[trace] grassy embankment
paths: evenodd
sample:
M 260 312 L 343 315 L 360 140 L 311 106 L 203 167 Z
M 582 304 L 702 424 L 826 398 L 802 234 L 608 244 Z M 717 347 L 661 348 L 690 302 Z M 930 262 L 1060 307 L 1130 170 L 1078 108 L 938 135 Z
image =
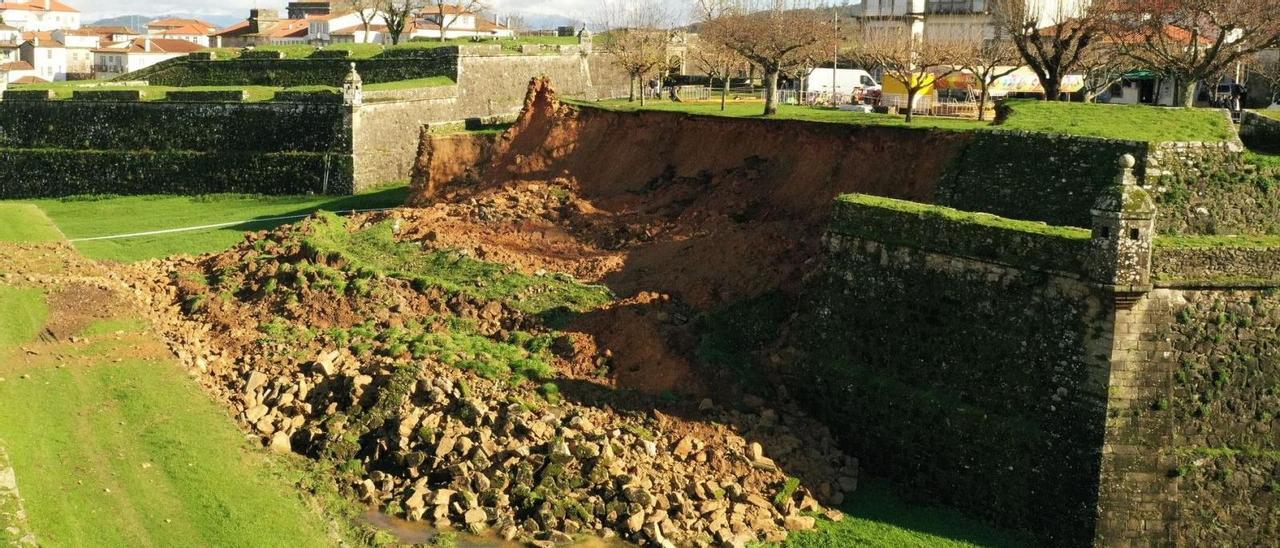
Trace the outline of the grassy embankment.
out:
M 338 92 L 339 88 L 332 86 L 315 85 L 311 86 L 282 87 L 260 86 L 195 86 L 185 87 L 163 86 L 135 86 L 120 84 L 103 84 L 95 82 L 76 81 L 39 84 L 14 85 L 13 90 L 52 90 L 58 99 L 70 99 L 76 90 L 113 91 L 142 90 L 144 101 L 166 101 L 170 91 L 237 91 L 242 90 L 248 92 L 247 102 L 259 102 L 272 101 L 278 91 L 319 92 Z M 370 92 L 444 86 L 453 85 L 454 81 L 445 75 L 427 78 L 364 85 L 365 90 Z
M 299 467 L 250 447 L 227 415 L 172 361 L 165 345 L 145 331 L 144 323 L 128 314 L 91 323 L 77 334 L 89 340 L 35 341 L 47 319 L 83 310 L 50 310 L 44 288 L 0 285 L 0 443 L 9 455 L 31 531 L 39 544 L 47 546 L 170 546 L 193 545 L 259 546 L 334 545 L 341 534 L 291 486 L 306 477 Z M 35 208 L 0 206 L 0 226 L 24 225 L 47 226 Z M 22 240 L 51 239 L 57 235 L 47 230 L 17 234 Z
M 135 233 L 237 221 L 249 222 L 228 227 L 121 239 L 78 242 L 74 244 L 81 253 L 92 258 L 128 262 L 182 253 L 197 254 L 225 249 L 241 240 L 244 231 L 268 229 L 297 220 L 263 220 L 277 217 L 309 214 L 319 210 L 335 211 L 393 207 L 403 204 L 407 194 L 407 186 L 400 185 L 346 197 L 324 196 L 271 196 L 236 194 L 222 194 L 199 196 L 136 196 L 78 197 L 34 201 L 71 239 Z
M 1012 112 L 1000 126 L 968 119 L 918 116 L 909 124 L 899 115 L 848 112 L 827 108 L 781 104 L 776 119 L 782 119 L 860 125 L 934 128 L 958 130 L 1007 129 L 1152 142 L 1173 141 L 1219 141 L 1231 138 L 1234 131 L 1220 111 L 1209 109 L 1177 109 L 1130 105 L 1108 105 L 1017 100 L 1006 103 Z M 719 100 L 676 103 L 665 101 L 652 101 L 643 106 L 623 99 L 589 103 L 594 106 L 619 111 L 651 110 L 684 112 L 692 114 L 748 118 L 762 118 L 762 102 L 755 100 L 732 101 L 721 112 Z

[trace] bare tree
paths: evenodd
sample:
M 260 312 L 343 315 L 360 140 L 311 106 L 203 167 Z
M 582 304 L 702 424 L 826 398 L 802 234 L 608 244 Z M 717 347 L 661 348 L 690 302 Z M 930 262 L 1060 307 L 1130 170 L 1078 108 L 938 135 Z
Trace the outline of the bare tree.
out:
M 370 28 L 373 21 L 379 17 L 379 5 L 382 0 L 347 0 L 347 4 L 357 15 L 360 21 L 363 32 L 363 38 L 362 42 L 369 43 L 370 32 Z
M 379 0 L 388 32 L 393 45 L 398 44 L 406 30 L 411 30 L 411 26 L 415 24 L 417 11 L 422 7 L 421 0 Z
M 1093 102 L 1102 92 L 1123 79 L 1124 75 L 1134 68 L 1133 60 L 1120 53 L 1114 43 L 1109 40 L 1103 40 L 1091 47 L 1082 57 L 1079 66 L 1079 71 L 1083 77 L 1083 86 L 1081 90 L 1086 102 Z
M 748 62 L 734 50 L 727 47 L 724 44 L 708 40 L 700 36 L 691 44 L 689 55 L 697 67 L 712 78 L 719 76 L 722 80 L 720 109 L 725 111 L 733 73 L 749 66 Z M 734 0 L 695 0 L 692 14 L 696 23 L 702 25 L 737 10 Z
M 1115 13 L 1111 30 L 1115 41 L 1125 55 L 1146 66 L 1173 75 L 1177 80 L 1176 105 L 1192 106 L 1197 86 L 1202 82 L 1215 86 L 1217 76 L 1233 72 L 1236 64 L 1263 50 L 1280 46 L 1280 0 L 1128 0 Z
M 672 41 L 671 32 L 668 27 L 669 16 L 658 2 L 627 2 L 623 0 L 603 1 L 601 17 L 605 32 L 596 38 L 597 42 L 604 51 L 613 58 L 616 65 L 628 74 L 630 82 L 630 101 L 636 100 L 636 83 L 643 85 L 643 77 L 665 67 L 668 62 L 668 52 Z M 640 95 L 641 106 L 646 102 L 643 91 Z
M 447 32 L 457 21 L 460 16 L 468 14 L 478 16 L 479 12 L 488 8 L 483 0 L 426 0 L 426 6 L 424 10 L 436 15 L 438 19 L 440 41 L 447 41 Z
M 1250 75 L 1266 85 L 1268 92 L 1266 96 L 1269 106 L 1280 102 L 1280 55 L 1273 54 L 1266 57 L 1257 54 L 1250 66 Z
M 880 29 L 864 34 L 865 42 L 861 48 L 861 54 L 869 64 L 880 68 L 889 76 L 902 83 L 907 94 L 905 120 L 910 123 L 913 118 L 915 101 L 920 92 L 934 85 L 941 79 L 960 70 L 960 64 L 966 56 L 967 49 L 964 41 L 926 40 L 905 29 Z
M 959 63 L 963 68 L 971 73 L 979 89 L 978 120 L 986 120 L 986 106 L 990 99 L 990 91 L 993 84 L 998 80 L 1018 70 L 1022 60 L 1018 50 L 1008 38 L 999 34 L 995 37 L 989 39 L 979 36 L 971 39 L 963 45 L 964 51 Z
M 1062 93 L 1062 82 L 1067 75 L 1078 68 L 1084 55 L 1102 32 L 1101 25 L 1105 19 L 1103 7 L 1109 4 L 1104 0 L 1059 0 L 1055 2 L 1031 0 L 987 0 L 998 31 L 1008 36 L 1014 44 L 1026 65 L 1035 72 L 1045 93 L 1045 100 L 1060 100 Z
M 766 92 L 764 115 L 769 116 L 778 113 L 778 81 L 781 74 L 794 71 L 821 55 L 825 55 L 840 40 L 834 23 L 827 14 L 810 8 L 810 3 L 803 0 L 759 0 L 740 2 L 746 9 L 736 10 L 706 22 L 702 27 L 702 34 L 705 39 L 731 49 L 762 70 Z

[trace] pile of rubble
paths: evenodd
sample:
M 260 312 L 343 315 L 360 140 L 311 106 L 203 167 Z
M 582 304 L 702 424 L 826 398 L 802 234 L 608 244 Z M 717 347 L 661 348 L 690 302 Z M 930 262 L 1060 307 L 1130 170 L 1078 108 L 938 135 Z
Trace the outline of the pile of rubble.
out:
M 813 528 L 817 514 L 840 518 L 821 504 L 838 504 L 857 484 L 857 462 L 839 452 L 828 431 L 788 402 L 747 398 L 731 407 L 705 400 L 671 400 L 616 390 L 591 378 L 572 378 L 564 366 L 554 385 L 479 376 L 450 365 L 450 357 L 434 353 L 417 356 L 381 335 L 371 338 L 375 351 L 357 354 L 328 334 L 357 326 L 379 335 L 415 325 L 428 332 L 445 329 L 452 319 L 471 319 L 477 335 L 502 345 L 516 330 L 555 336 L 537 320 L 497 301 L 485 302 L 356 268 L 343 259 L 307 248 L 306 225 L 251 235 L 245 243 L 219 256 L 142 263 L 123 275 L 176 352 L 210 390 L 231 408 L 240 422 L 274 450 L 295 452 L 336 462 L 354 496 L 390 514 L 437 525 L 531 542 L 563 542 L 578 535 L 615 536 L 653 545 L 742 545 L 755 541 L 784 539 L 789 531 Z M 305 334 L 267 337 L 264 325 L 306 325 Z M 559 366 L 573 350 L 562 336 L 545 353 Z M 233 284 L 207 281 L 231 277 Z

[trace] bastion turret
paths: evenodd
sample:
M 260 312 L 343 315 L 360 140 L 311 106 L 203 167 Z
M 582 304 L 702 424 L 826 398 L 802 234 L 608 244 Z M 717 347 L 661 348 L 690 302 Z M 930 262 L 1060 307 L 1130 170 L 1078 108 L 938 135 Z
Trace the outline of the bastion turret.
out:
M 1149 292 L 1151 285 L 1151 263 L 1156 207 L 1149 193 L 1139 186 L 1133 171 L 1136 161 L 1132 155 L 1124 154 L 1119 161 L 1120 171 L 1114 183 L 1102 191 L 1091 209 L 1092 231 L 1089 265 L 1090 278 L 1097 282 L 1114 287 L 1121 293 Z

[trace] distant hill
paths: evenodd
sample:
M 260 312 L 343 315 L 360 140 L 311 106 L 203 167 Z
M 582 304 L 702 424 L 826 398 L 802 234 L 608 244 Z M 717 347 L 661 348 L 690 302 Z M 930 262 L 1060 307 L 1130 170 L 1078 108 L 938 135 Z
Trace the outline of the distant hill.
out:
M 139 32 L 145 29 L 147 23 L 153 20 L 168 18 L 178 18 L 199 19 L 213 24 L 219 27 L 226 27 L 244 20 L 244 17 L 234 16 L 220 16 L 198 15 L 186 13 L 178 13 L 153 16 L 137 15 L 128 15 L 101 19 L 88 24 L 92 26 L 125 26 Z

